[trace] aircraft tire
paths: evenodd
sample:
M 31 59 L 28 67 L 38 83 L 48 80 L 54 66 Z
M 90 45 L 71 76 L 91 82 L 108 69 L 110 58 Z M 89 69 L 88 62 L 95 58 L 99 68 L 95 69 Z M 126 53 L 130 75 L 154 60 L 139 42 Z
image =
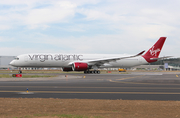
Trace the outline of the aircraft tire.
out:
M 100 74 L 100 71 L 98 69 L 97 74 Z
M 21 74 L 22 72 L 20 69 L 18 73 Z
M 92 72 L 95 74 L 97 74 L 97 71 L 95 70 Z
M 95 70 L 91 71 L 84 71 L 84 74 L 100 74 L 100 71 L 98 70 Z

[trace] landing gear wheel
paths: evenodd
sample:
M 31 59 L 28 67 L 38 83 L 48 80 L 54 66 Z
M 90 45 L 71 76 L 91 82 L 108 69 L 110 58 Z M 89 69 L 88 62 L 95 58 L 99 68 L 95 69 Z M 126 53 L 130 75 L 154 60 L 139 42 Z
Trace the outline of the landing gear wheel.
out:
M 84 74 L 89 74 L 90 72 L 91 71 L 88 70 L 84 71 Z
M 98 69 L 97 74 L 100 74 L 100 71 Z
M 22 72 L 20 69 L 18 73 L 21 74 Z
M 84 74 L 100 74 L 100 71 L 99 70 L 95 70 L 91 71 L 87 70 L 88 71 L 84 71 Z
M 98 71 L 96 70 L 94 70 L 94 74 L 98 74 Z

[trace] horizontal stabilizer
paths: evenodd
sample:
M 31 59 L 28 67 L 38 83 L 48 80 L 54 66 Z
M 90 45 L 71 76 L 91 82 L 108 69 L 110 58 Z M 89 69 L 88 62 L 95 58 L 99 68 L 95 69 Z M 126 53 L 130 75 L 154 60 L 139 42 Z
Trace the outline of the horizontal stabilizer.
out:
M 161 60 L 172 57 L 174 56 L 163 56 L 165 57 L 154 58 L 150 58 L 150 60 Z

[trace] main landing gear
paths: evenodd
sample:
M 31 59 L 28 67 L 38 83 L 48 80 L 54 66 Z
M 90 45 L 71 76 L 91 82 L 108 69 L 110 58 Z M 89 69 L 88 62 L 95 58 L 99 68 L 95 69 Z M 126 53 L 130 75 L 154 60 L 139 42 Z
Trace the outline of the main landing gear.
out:
M 21 68 L 20 68 L 18 73 L 21 74 L 22 72 Z
M 95 70 L 91 71 L 88 70 L 84 71 L 84 74 L 100 74 L 100 71 L 99 70 Z

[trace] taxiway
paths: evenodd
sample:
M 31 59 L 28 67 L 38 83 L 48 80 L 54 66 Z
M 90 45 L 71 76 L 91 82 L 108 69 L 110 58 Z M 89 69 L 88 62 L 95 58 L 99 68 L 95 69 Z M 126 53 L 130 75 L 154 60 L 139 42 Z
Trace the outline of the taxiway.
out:
M 58 74 L 58 77 L 48 78 L 0 78 L 0 97 L 3 98 L 49 98 L 72 99 L 112 99 L 135 100 L 180 100 L 180 78 L 179 73 L 148 73 L 144 72 L 142 73 L 120 74 L 98 74 L 100 75 L 92 74 Z M 26 91 L 28 87 L 28 92 Z

